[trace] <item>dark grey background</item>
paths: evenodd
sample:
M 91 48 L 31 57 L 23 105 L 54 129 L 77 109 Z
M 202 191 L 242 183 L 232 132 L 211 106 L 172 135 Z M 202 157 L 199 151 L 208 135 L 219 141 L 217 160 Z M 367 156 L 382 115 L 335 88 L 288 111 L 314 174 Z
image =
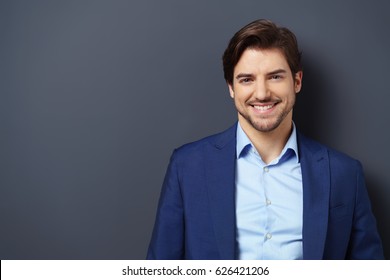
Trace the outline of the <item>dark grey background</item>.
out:
M 389 1 L 275 1 L 173 1 L 127 1 L 123 0 L 91 1 L 70 0 L 64 1 L 0 1 L 0 259 L 144 259 L 149 241 L 162 180 L 172 150 L 182 144 L 225 129 L 235 121 L 236 114 L 223 79 L 221 56 L 230 38 L 240 27 L 258 18 L 268 18 L 293 30 L 299 39 L 304 59 L 304 87 L 298 99 L 295 117 L 298 127 L 311 137 L 360 159 L 365 168 L 367 182 L 385 249 L 386 258 L 390 258 L 390 230 L 388 216 L 390 212 L 390 138 L 388 120 L 390 97 L 389 86 L 390 42 L 388 29 L 390 25 Z

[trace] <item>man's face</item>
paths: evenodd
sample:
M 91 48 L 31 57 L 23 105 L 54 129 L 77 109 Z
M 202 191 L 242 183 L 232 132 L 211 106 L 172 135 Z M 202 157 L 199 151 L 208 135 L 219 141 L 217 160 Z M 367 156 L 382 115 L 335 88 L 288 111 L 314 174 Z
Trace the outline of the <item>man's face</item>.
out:
M 296 94 L 301 90 L 302 72 L 295 73 L 295 80 L 283 53 L 277 49 L 268 49 L 264 50 L 254 49 L 247 49 L 243 53 L 239 61 L 234 69 L 233 78 L 233 85 L 229 85 L 230 95 L 234 100 L 239 116 L 240 123 L 245 122 L 260 132 L 269 132 L 275 130 L 283 123 L 291 125 L 292 117 L 292 109 L 295 102 Z

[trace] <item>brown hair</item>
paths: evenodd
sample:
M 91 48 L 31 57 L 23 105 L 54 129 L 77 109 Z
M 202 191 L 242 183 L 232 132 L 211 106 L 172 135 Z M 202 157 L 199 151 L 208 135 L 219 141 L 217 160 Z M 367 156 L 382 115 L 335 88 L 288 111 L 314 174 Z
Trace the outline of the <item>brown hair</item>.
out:
M 249 48 L 256 49 L 271 49 L 275 48 L 281 50 L 285 57 L 294 76 L 299 71 L 302 69 L 301 62 L 301 54 L 298 49 L 297 41 L 295 35 L 288 29 L 283 27 L 279 27 L 269 20 L 260 19 L 252 22 L 240 29 L 231 39 L 223 55 L 223 63 L 224 77 L 227 83 L 231 85 L 233 84 L 233 77 L 234 69 L 244 51 Z

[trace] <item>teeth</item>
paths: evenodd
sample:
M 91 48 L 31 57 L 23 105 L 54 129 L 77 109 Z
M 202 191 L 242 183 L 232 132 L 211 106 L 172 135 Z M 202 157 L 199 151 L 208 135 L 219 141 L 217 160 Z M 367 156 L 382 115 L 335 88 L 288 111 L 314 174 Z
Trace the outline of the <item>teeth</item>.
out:
M 254 108 L 261 111 L 265 111 L 273 107 L 275 105 L 260 106 L 256 106 L 255 104 Z

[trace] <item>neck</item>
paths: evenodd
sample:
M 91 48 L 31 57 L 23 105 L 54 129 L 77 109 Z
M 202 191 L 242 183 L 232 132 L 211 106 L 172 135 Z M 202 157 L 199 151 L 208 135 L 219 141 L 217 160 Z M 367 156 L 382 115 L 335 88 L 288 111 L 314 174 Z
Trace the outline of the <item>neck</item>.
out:
M 292 130 L 292 111 L 277 128 L 271 131 L 267 132 L 262 132 L 257 130 L 244 118 L 239 114 L 238 119 L 241 126 L 243 130 L 254 146 L 264 162 L 267 164 L 279 156 L 287 142 L 291 134 Z

